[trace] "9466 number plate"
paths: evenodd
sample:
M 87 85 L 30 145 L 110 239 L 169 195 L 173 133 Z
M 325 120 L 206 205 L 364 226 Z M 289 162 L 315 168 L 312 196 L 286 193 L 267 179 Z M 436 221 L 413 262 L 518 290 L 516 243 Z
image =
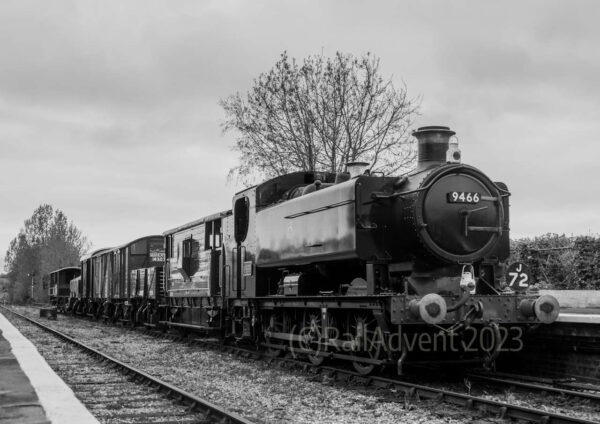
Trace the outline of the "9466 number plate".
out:
M 459 203 L 476 204 L 479 202 L 481 197 L 480 193 L 472 192 L 462 192 L 455 191 L 447 193 L 447 199 L 448 203 Z

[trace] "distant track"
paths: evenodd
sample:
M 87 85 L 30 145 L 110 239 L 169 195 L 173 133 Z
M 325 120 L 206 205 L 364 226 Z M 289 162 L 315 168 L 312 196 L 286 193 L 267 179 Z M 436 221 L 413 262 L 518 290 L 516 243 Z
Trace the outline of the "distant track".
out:
M 49 361 L 56 367 L 60 368 L 61 373 L 72 377 L 67 383 L 76 387 L 75 392 L 81 395 L 87 392 L 93 393 L 90 401 L 83 403 L 92 408 L 102 402 L 94 401 L 94 392 L 109 387 L 111 393 L 104 401 L 106 409 L 113 413 L 106 418 L 113 422 L 118 422 L 120 418 L 126 422 L 161 423 L 212 423 L 251 424 L 252 422 L 241 416 L 174 386 L 82 343 L 61 332 L 47 326 L 40 322 L 0 305 L 0 309 L 8 312 L 42 329 L 56 338 L 68 342 L 95 359 L 91 361 L 73 361 L 68 358 L 64 349 Z M 145 408 L 152 411 L 139 412 Z M 81 357 L 80 353 L 75 353 L 75 357 Z M 89 371 L 82 375 L 81 370 Z M 99 420 L 105 418 L 100 415 Z M 173 417 L 172 422 L 167 419 Z M 125 411 L 120 414 L 120 409 Z

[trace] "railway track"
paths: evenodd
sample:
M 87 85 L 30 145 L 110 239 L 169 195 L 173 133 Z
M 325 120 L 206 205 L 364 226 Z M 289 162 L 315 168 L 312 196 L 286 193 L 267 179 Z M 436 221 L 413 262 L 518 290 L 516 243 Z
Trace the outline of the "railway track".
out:
M 528 422 L 551 423 L 597 423 L 598 421 L 569 416 L 538 409 L 508 403 L 456 391 L 446 390 L 423 384 L 418 384 L 387 377 L 373 376 L 364 376 L 347 369 L 325 366 L 317 367 L 303 361 L 288 357 L 274 357 L 265 352 L 238 346 L 226 345 L 219 342 L 200 338 L 192 339 L 182 336 L 165 333 L 155 330 L 137 328 L 143 333 L 159 338 L 165 338 L 178 342 L 220 350 L 239 357 L 257 360 L 264 360 L 281 368 L 294 369 L 300 369 L 313 374 L 321 374 L 341 384 L 348 385 L 358 385 L 389 390 L 397 393 L 398 401 L 403 402 L 428 399 L 457 406 L 461 406 L 469 410 L 476 410 L 503 418 L 523 420 Z M 491 376 L 477 375 L 472 375 L 473 379 L 479 378 L 495 385 L 509 385 L 557 395 L 568 396 L 598 400 L 596 395 L 563 388 L 554 388 L 544 384 L 521 383 L 517 380 L 505 378 L 500 381 Z
M 470 410 L 479 410 L 506 419 L 514 419 L 546 424 L 581 423 L 598 423 L 600 420 L 588 420 L 556 413 L 552 413 L 546 410 L 530 408 L 462 393 L 385 377 L 375 376 L 365 376 L 353 371 L 337 367 L 322 366 L 318 367 L 297 359 L 274 357 L 265 352 L 198 339 L 187 340 L 183 337 L 171 335 L 166 335 L 170 340 L 203 346 L 209 346 L 240 357 L 257 360 L 266 360 L 282 368 L 299 369 L 316 374 L 321 373 L 341 383 L 350 383 L 396 391 L 405 402 L 415 399 L 429 399 L 465 407 Z M 600 395 L 561 388 L 556 388 L 540 384 L 528 384 L 515 380 L 504 379 L 500 381 L 491 377 L 480 375 L 480 379 L 485 379 L 490 383 L 516 386 L 547 393 L 590 399 L 600 401 Z M 165 334 L 152 330 L 141 330 L 146 334 L 158 337 L 165 337 Z
M 316 367 L 298 360 L 286 358 L 270 359 L 282 367 L 310 369 L 311 373 L 322 373 L 340 382 L 349 382 L 389 390 L 393 389 L 400 394 L 405 400 L 420 399 L 430 399 L 454 405 L 462 406 L 470 410 L 479 410 L 504 419 L 515 419 L 548 424 L 555 423 L 596 423 L 600 421 L 583 419 L 550 412 L 540 409 L 530 408 L 471 395 L 415 383 L 406 382 L 393 378 L 374 376 L 365 376 L 353 371 L 332 367 Z M 240 356 L 256 358 L 258 356 L 250 352 L 239 352 Z M 234 353 L 236 348 L 226 347 L 223 349 Z M 570 391 L 569 395 L 578 396 L 583 393 Z M 547 387 L 537 385 L 537 389 L 547 391 Z M 561 389 L 560 393 L 566 394 Z
M 109 356 L 33 319 L 2 306 L 1 310 L 6 311 L 32 324 L 32 331 L 27 336 L 33 342 L 49 364 L 73 390 L 81 401 L 101 422 L 122 423 L 214 423 L 248 424 L 252 422 L 243 417 L 187 392 Z M 81 352 L 85 352 L 87 357 L 82 357 Z
M 594 401 L 600 403 L 600 385 L 595 386 L 580 383 L 574 378 L 555 379 L 529 376 L 498 372 L 472 372 L 464 374 L 464 378 L 485 382 L 496 386 L 515 387 L 537 392 L 559 396 L 566 396 Z M 265 360 L 282 364 L 287 364 L 291 367 L 300 368 L 314 372 L 321 369 L 332 370 L 332 367 L 316 367 L 304 361 L 290 358 L 275 358 L 267 352 L 228 345 L 200 338 L 188 340 L 184 337 L 163 333 L 158 331 L 138 328 L 142 333 L 156 337 L 167 338 L 173 341 L 207 346 L 239 356 L 256 360 Z M 341 373 L 352 376 L 356 381 L 369 381 L 380 378 L 375 376 L 366 377 L 360 374 L 339 369 Z M 392 377 L 391 381 L 402 381 Z
M 600 402 L 600 387 L 595 387 L 570 381 L 524 376 L 517 375 L 506 373 L 470 373 L 465 376 L 471 379 L 500 385 L 518 387 L 558 395 L 562 395 L 580 398 Z

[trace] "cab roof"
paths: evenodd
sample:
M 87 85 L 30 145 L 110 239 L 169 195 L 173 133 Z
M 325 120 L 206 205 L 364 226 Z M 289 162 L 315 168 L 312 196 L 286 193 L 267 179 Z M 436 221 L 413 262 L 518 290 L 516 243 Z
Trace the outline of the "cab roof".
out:
M 147 236 L 143 236 L 118 246 L 106 248 L 99 249 L 92 252 L 81 257 L 81 261 L 83 261 L 91 258 L 97 256 L 125 248 L 137 242 L 141 241 L 145 239 L 158 238 L 162 239 L 163 235 L 151 235 Z
M 215 219 L 223 218 L 232 214 L 232 210 L 227 210 L 225 211 L 219 212 L 187 223 L 171 229 L 164 232 L 163 235 L 164 236 L 170 235 L 184 230 L 190 228 L 200 225 L 208 221 L 217 220 Z
M 79 272 L 80 268 L 79 267 L 71 266 L 69 267 L 64 267 L 50 272 L 50 274 L 52 274 L 68 270 L 78 270 Z

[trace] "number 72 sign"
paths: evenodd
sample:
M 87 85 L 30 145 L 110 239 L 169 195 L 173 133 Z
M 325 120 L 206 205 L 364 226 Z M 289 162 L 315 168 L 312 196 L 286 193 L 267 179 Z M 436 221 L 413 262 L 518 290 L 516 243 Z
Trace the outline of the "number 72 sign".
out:
M 521 292 L 526 291 L 529 286 L 530 278 L 529 270 L 527 266 L 521 262 L 517 262 L 510 265 L 507 270 L 506 276 L 508 287 L 517 292 Z

